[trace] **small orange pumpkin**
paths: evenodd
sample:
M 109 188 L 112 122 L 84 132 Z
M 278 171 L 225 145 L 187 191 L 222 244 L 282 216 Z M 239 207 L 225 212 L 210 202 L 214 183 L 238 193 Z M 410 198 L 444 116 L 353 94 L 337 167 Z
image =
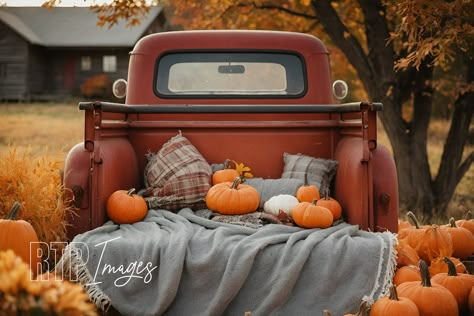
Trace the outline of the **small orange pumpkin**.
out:
M 407 265 L 417 265 L 420 259 L 415 249 L 408 244 L 406 240 L 400 240 L 398 244 L 394 247 L 397 251 L 397 267 L 399 267 Z
M 320 199 L 320 193 L 318 188 L 314 185 L 310 185 L 308 182 L 307 177 L 307 173 L 305 173 L 304 181 L 303 185 L 299 187 L 296 193 L 296 198 L 297 198 L 299 202 L 311 202 L 316 199 L 316 200 Z
M 260 197 L 258 192 L 253 186 L 242 184 L 240 177 L 235 177 L 232 183 L 230 182 L 223 182 L 212 186 L 208 191 L 206 195 L 206 204 L 208 208 L 221 214 L 228 215 L 236 215 L 254 212 L 258 208 Z
M 147 214 L 148 208 L 147 204 L 143 197 L 134 193 L 135 189 L 133 188 L 128 191 L 124 190 L 118 190 L 110 195 L 107 201 L 107 215 L 114 223 L 119 224 L 131 224 L 143 220 Z
M 421 281 L 421 274 L 419 269 L 418 266 L 412 265 L 408 265 L 400 267 L 396 270 L 394 275 L 393 282 L 397 286 L 405 282 L 416 281 Z
M 302 202 L 296 205 L 291 214 L 294 221 L 298 226 L 305 228 L 325 228 L 330 227 L 333 223 L 333 215 L 331 211 L 325 207 L 316 205 L 316 200 L 310 203 L 308 202 Z
M 342 213 L 342 208 L 339 202 L 333 198 L 329 197 L 329 189 L 326 189 L 325 192 L 324 197 L 316 202 L 316 205 L 324 207 L 330 210 L 333 215 L 333 221 L 337 220 L 341 217 Z
M 212 183 L 213 185 L 224 182 L 232 182 L 235 178 L 240 176 L 239 172 L 235 169 L 231 168 L 230 165 L 231 160 L 227 158 L 224 162 L 224 166 L 222 170 L 219 170 L 215 171 L 212 175 Z
M 431 277 L 439 273 L 447 273 L 448 271 L 448 267 L 444 261 L 443 260 L 444 257 L 438 257 L 431 261 L 431 263 L 429 267 Z M 453 257 L 448 257 L 454 264 L 457 272 L 460 273 L 466 273 L 467 271 L 466 267 L 460 259 Z
M 36 231 L 30 223 L 24 220 L 17 220 L 16 217 L 21 205 L 19 202 L 15 202 L 10 211 L 5 219 L 0 219 L 0 251 L 5 251 L 9 249 L 13 250 L 15 254 L 21 258 L 25 263 L 29 264 L 34 275 L 36 275 L 37 271 L 41 271 L 40 265 L 41 263 L 41 259 L 38 255 L 39 245 L 39 240 Z
M 429 270 L 427 264 L 424 260 L 420 260 L 419 266 L 421 273 L 422 280 L 420 281 L 404 282 L 397 287 L 399 297 L 406 297 L 413 301 L 416 305 L 421 315 L 458 315 L 458 305 L 456 299 L 450 291 L 444 287 L 436 283 L 431 283 Z
M 370 312 L 370 316 L 392 316 L 396 315 L 413 316 L 418 316 L 419 312 L 417 307 L 414 302 L 409 299 L 405 297 L 398 297 L 396 286 L 392 285 L 390 288 L 390 294 L 377 300 L 372 306 Z

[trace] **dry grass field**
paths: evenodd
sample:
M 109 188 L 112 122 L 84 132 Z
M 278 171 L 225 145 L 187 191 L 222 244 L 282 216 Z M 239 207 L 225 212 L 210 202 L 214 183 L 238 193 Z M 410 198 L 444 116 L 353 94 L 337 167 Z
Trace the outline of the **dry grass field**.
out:
M 71 102 L 66 104 L 38 103 L 39 104 L 8 103 L 0 104 L 0 156 L 9 151 L 9 147 L 16 148 L 17 152 L 27 151 L 28 155 L 39 156 L 47 155 L 60 161 L 64 160 L 69 149 L 77 143 L 82 141 L 83 135 L 83 112 L 78 109 L 78 103 Z M 474 166 L 469 171 L 458 186 L 449 210 L 450 215 L 460 217 L 468 210 L 474 210 Z M 438 167 L 445 139 L 449 126 L 448 122 L 439 120 L 432 123 L 429 132 L 428 148 L 430 155 L 431 172 L 435 173 Z M 390 148 L 389 141 L 380 123 L 379 125 L 379 143 L 384 144 Z

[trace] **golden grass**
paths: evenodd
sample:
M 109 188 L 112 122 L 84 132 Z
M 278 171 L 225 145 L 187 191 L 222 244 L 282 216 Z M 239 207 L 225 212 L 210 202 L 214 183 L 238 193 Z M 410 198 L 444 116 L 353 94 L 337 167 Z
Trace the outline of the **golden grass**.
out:
M 0 156 L 0 218 L 5 218 L 15 202 L 20 202 L 21 206 L 17 219 L 22 219 L 32 224 L 42 244 L 43 258 L 49 263 L 49 267 L 44 265 L 44 269 L 53 268 L 64 246 L 58 243 L 66 241 L 66 215 L 73 210 L 64 203 L 64 188 L 62 184 L 62 162 L 47 155 L 36 157 L 29 155 L 27 149 L 19 153 L 16 148 L 11 147 L 7 152 L 3 152 Z M 55 244 L 54 250 L 49 246 Z

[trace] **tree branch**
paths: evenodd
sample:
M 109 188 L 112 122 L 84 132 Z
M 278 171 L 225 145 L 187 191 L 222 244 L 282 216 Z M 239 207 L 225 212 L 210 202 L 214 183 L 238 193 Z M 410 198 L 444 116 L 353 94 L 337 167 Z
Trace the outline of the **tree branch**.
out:
M 319 0 L 311 2 L 315 10 L 317 17 L 322 24 L 326 32 L 330 37 L 334 44 L 338 46 L 358 72 L 360 78 L 369 94 L 373 96 L 374 84 L 372 84 L 374 78 L 366 55 L 361 45 L 357 39 L 342 22 L 337 13 L 331 4 L 331 0 Z
M 312 20 L 317 19 L 317 16 L 302 12 L 293 10 L 282 6 L 270 4 L 258 4 L 254 2 L 252 2 L 252 6 L 257 9 L 265 9 L 276 10 L 281 11 L 294 16 L 301 17 Z M 243 3 L 239 3 L 237 6 L 241 7 L 248 6 L 248 4 Z

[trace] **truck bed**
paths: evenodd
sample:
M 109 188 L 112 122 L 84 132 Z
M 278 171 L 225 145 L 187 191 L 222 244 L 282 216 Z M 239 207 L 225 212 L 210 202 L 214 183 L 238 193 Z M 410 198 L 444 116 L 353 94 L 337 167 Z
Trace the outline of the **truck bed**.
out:
M 80 102 L 79 107 L 85 114 L 85 127 L 84 142 L 75 146 L 66 159 L 64 184 L 71 192 L 77 210 L 76 215 L 70 217 L 69 238 L 101 225 L 106 221 L 105 203 L 108 196 L 117 189 L 144 188 L 143 172 L 147 162 L 146 153 L 150 151 L 158 151 L 165 142 L 180 132 L 193 144 L 210 164 L 220 163 L 229 158 L 251 166 L 254 176 L 269 179 L 279 179 L 284 167 L 283 153 L 301 154 L 317 158 L 338 160 L 339 166 L 333 185 L 334 190 L 332 194 L 343 206 L 343 218 L 349 223 L 359 225 L 362 229 L 374 231 L 387 230 L 397 232 L 398 208 L 398 194 L 396 174 L 392 156 L 384 146 L 377 144 L 376 131 L 376 112 L 382 110 L 382 103 L 361 102 L 338 104 L 171 104 L 149 105 L 145 104 L 129 105 L 105 102 Z

